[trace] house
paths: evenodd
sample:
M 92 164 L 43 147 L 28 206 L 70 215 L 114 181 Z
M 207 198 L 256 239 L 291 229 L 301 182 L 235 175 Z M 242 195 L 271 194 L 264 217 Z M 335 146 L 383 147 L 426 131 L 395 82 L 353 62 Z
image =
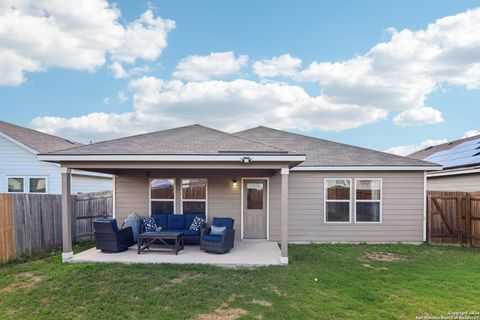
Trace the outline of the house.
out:
M 61 194 L 61 180 L 60 167 L 58 164 L 42 162 L 37 159 L 37 154 L 45 153 L 80 146 L 81 144 L 26 128 L 2 121 L 0 122 L 0 193 L 14 192 L 17 193 L 34 193 L 57 194 Z M 112 180 L 111 175 L 95 172 L 88 172 L 76 170 L 72 174 L 71 189 L 73 194 L 110 190 L 112 189 Z
M 447 191 L 470 192 L 480 191 L 480 134 L 474 136 L 426 148 L 409 155 L 409 157 L 422 160 L 434 162 L 443 165 L 443 170 L 430 172 L 427 175 L 427 189 L 433 191 Z
M 56 163 L 62 166 L 64 218 L 64 260 L 72 256 L 69 214 L 69 182 L 71 170 L 90 170 L 114 175 L 114 215 L 120 222 L 133 212 L 147 216 L 151 214 L 205 212 L 209 220 L 217 216 L 226 216 L 235 218 L 238 239 L 261 239 L 280 242 L 282 261 L 288 262 L 288 242 L 398 242 L 419 243 L 425 240 L 425 172 L 442 168 L 436 164 L 264 127 L 259 127 L 231 134 L 198 125 L 177 128 L 107 141 L 39 155 L 40 160 Z

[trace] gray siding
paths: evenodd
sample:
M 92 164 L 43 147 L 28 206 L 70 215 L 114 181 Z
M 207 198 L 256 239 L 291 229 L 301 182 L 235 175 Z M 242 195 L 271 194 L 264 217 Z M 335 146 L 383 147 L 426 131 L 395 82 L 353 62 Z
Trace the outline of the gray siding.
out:
M 91 176 L 81 176 L 73 175 L 71 181 L 71 194 L 96 192 L 112 190 L 112 178 L 108 178 Z
M 454 176 L 434 177 L 428 178 L 427 186 L 428 190 L 437 191 L 454 191 L 471 192 L 475 192 L 480 191 L 480 173 L 475 173 L 473 174 L 466 174 Z
M 176 198 L 176 212 L 180 214 L 181 210 L 180 178 L 207 178 L 208 182 L 207 193 L 208 206 L 207 211 L 210 222 L 213 217 L 231 217 L 235 219 L 236 236 L 240 239 L 241 231 L 241 202 L 240 183 L 241 177 L 259 177 L 270 176 L 273 172 L 264 170 L 165 170 L 160 170 L 156 171 L 150 171 L 150 178 L 175 178 L 177 187 Z M 144 216 L 149 216 L 149 178 L 145 171 L 125 171 L 118 174 L 115 180 L 115 215 L 120 224 L 130 213 L 135 212 Z M 237 187 L 233 187 L 232 182 L 233 178 L 238 181 Z
M 358 242 L 362 241 L 373 242 L 423 242 L 423 172 L 291 172 L 289 176 L 289 242 Z M 270 216 L 269 220 L 270 240 L 279 241 L 281 217 L 280 208 L 280 175 L 272 175 L 272 171 L 258 170 L 160 170 L 149 172 L 151 178 L 177 178 L 177 212 L 181 212 L 180 207 L 179 178 L 208 178 L 208 215 L 210 220 L 215 216 L 227 216 L 235 218 L 236 234 L 239 239 L 241 232 L 241 202 L 240 183 L 241 177 L 270 177 Z M 325 177 L 368 178 L 383 178 L 382 224 L 336 224 L 323 222 L 324 193 L 323 186 Z M 149 178 L 145 171 L 122 171 L 117 174 L 115 189 L 115 214 L 120 224 L 132 211 L 147 216 L 149 212 Z M 234 178 L 239 182 L 236 188 L 231 185 Z
M 289 179 L 289 242 L 358 242 L 362 241 L 371 242 L 423 242 L 423 217 L 424 207 L 423 184 L 423 172 L 301 172 L 291 172 Z M 324 223 L 324 178 L 336 178 L 383 178 L 382 223 L 376 224 L 362 224 L 352 223 L 346 224 Z M 270 239 L 280 241 L 280 175 L 271 178 L 270 209 Z

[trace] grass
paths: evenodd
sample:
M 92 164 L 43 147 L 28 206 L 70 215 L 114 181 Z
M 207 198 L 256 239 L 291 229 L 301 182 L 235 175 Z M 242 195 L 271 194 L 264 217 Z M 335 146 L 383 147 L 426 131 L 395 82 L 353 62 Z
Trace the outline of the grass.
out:
M 0 318 L 27 319 L 75 318 L 128 319 L 132 318 L 153 319 L 317 319 L 413 319 L 417 316 L 447 316 L 450 311 L 480 311 L 480 250 L 448 246 L 413 245 L 393 245 L 290 245 L 290 265 L 286 267 L 268 267 L 252 269 L 227 269 L 210 266 L 186 265 L 62 264 L 59 255 L 44 257 L 40 260 L 31 260 L 21 263 L 10 263 L 0 267 Z M 79 251 L 92 244 L 75 248 Z M 391 253 L 384 256 L 377 253 Z

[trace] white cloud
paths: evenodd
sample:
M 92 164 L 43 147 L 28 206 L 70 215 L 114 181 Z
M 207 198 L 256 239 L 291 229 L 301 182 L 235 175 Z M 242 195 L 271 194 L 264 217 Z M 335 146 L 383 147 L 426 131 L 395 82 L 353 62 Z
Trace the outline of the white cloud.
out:
M 307 93 L 301 86 L 274 81 L 226 80 L 220 81 L 211 79 L 236 73 L 247 63 L 247 56 L 237 56 L 232 52 L 213 53 L 207 56 L 190 56 L 180 62 L 172 76 L 180 80 L 167 80 L 144 76 L 130 81 L 133 106 L 131 112 L 118 114 L 93 113 L 85 116 L 67 119 L 51 117 L 40 117 L 33 120 L 32 127 L 73 138 L 86 137 L 90 138 L 111 137 L 155 130 L 192 123 L 201 123 L 221 129 L 234 130 L 260 125 L 303 130 L 344 130 L 386 119 L 389 113 L 395 112 L 394 122 L 399 125 L 416 125 L 443 121 L 440 111 L 425 105 L 426 97 L 442 85 L 461 85 L 471 89 L 480 87 L 480 32 L 473 32 L 480 29 L 480 8 L 453 16 L 440 19 L 429 25 L 425 30 L 413 31 L 409 30 L 393 31 L 390 40 L 376 45 L 364 55 L 340 62 L 314 62 L 309 67 L 293 76 L 297 80 L 318 82 L 322 90 L 320 95 L 314 96 Z M 274 68 L 270 71 L 278 74 L 279 70 Z M 419 146 L 404 146 L 409 147 L 411 151 Z M 398 149 L 391 152 L 406 153 Z M 108 128 L 112 128 L 112 134 L 108 134 Z M 124 64 L 132 60 L 124 59 Z
M 114 77 L 118 79 L 127 78 L 128 74 L 127 73 L 123 66 L 117 61 L 115 61 L 108 66 L 108 67 L 112 72 Z
M 459 14 L 438 19 L 424 30 L 413 31 L 406 29 L 401 31 L 391 30 L 392 35 L 390 40 L 376 45 L 365 54 L 345 61 L 335 62 L 314 62 L 298 75 L 298 79 L 306 81 L 316 81 L 320 83 L 324 95 L 334 103 L 353 103 L 401 112 L 406 111 L 399 119 L 414 119 L 416 124 L 420 124 L 419 119 L 423 117 L 424 123 L 439 123 L 442 119 L 439 111 L 424 105 L 427 96 L 442 84 L 465 86 L 469 89 L 480 88 L 480 37 L 480 9 L 474 9 Z M 407 124 L 397 119 L 396 124 Z
M 405 126 L 419 125 L 428 124 L 440 123 L 444 121 L 444 120 L 440 111 L 430 107 L 422 107 L 420 108 L 407 110 L 394 117 L 394 123 L 398 125 Z
M 265 60 L 258 61 L 253 64 L 253 71 L 259 76 L 263 78 L 270 78 L 280 76 L 294 76 L 298 70 L 301 66 L 302 60 L 297 58 L 292 57 L 290 54 L 285 54 L 280 56 Z
M 127 70 L 125 70 L 123 66 L 117 61 L 112 62 L 108 67 L 112 72 L 113 76 L 118 79 L 123 79 L 127 78 L 144 74 L 150 71 L 150 69 L 147 65 L 143 66 L 133 67 Z
M 480 131 L 476 130 L 470 130 L 466 131 L 462 137 L 463 138 L 467 138 L 472 137 L 478 135 L 480 135 Z
M 115 60 L 132 64 L 137 59 L 151 60 L 157 58 L 166 45 L 167 34 L 174 26 L 174 22 L 155 17 L 149 9 L 137 20 L 125 26 L 119 23 L 120 11 L 114 6 L 103 0 L 89 0 L 81 1 L 69 0 L 61 1 L 39 0 L 30 0 L 18 1 L 8 0 L 0 3 L 0 85 L 18 85 L 26 81 L 25 72 L 35 72 L 44 71 L 51 67 L 56 67 L 93 72 L 99 67 L 105 64 L 108 56 L 112 55 Z
M 166 81 L 152 77 L 141 77 L 130 82 L 130 89 L 134 92 L 133 99 L 134 111 L 129 113 L 117 114 L 94 113 L 85 116 L 68 119 L 49 117 L 39 117 L 34 119 L 31 124 L 34 128 L 67 137 L 88 140 L 101 137 L 106 138 L 156 130 L 192 123 L 200 123 L 221 129 L 232 131 L 259 125 L 265 125 L 284 128 L 296 128 L 304 130 L 318 129 L 339 131 L 377 121 L 386 117 L 386 112 L 382 109 L 352 105 L 333 104 L 321 96 L 310 96 L 302 87 L 276 82 L 260 83 L 247 80 L 191 82 L 183 82 L 179 80 Z M 113 128 L 110 136 L 105 128 Z
M 175 78 L 193 81 L 205 81 L 216 77 L 229 75 L 237 72 L 244 66 L 245 66 L 248 60 L 248 56 L 242 55 L 236 57 L 232 51 L 226 52 L 215 52 L 205 56 L 192 55 L 180 61 L 173 75 Z
M 149 60 L 151 61 L 157 59 L 160 55 L 162 51 L 167 45 L 167 36 L 170 31 L 175 28 L 175 22 L 171 20 L 167 20 L 154 16 L 152 11 L 149 9 L 142 14 L 140 18 L 127 25 L 121 41 L 121 45 L 111 50 L 113 59 L 132 64 L 138 59 Z
M 110 101 L 110 97 L 106 97 L 102 100 L 103 104 L 108 105 Z
M 438 140 L 427 139 L 421 143 L 417 145 L 418 144 L 405 145 L 393 147 L 387 150 L 386 151 L 386 152 L 402 156 L 406 156 L 412 153 L 431 146 L 434 146 L 448 142 L 446 139 L 442 139 Z
M 119 91 L 118 93 L 117 91 L 117 100 L 121 103 L 122 103 L 126 101 L 130 99 L 125 95 L 123 91 Z

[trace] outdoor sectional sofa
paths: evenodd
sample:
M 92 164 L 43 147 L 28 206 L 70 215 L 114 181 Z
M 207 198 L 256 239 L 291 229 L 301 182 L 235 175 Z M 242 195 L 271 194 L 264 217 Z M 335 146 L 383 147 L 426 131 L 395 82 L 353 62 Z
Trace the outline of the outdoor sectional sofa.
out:
M 187 213 L 182 215 L 178 214 L 153 214 L 152 216 L 155 220 L 156 224 L 162 228 L 162 231 L 179 232 L 183 232 L 184 236 L 184 243 L 191 245 L 196 245 L 200 244 L 200 230 L 196 231 L 190 230 L 190 227 L 194 218 L 197 216 L 205 219 L 205 213 Z

